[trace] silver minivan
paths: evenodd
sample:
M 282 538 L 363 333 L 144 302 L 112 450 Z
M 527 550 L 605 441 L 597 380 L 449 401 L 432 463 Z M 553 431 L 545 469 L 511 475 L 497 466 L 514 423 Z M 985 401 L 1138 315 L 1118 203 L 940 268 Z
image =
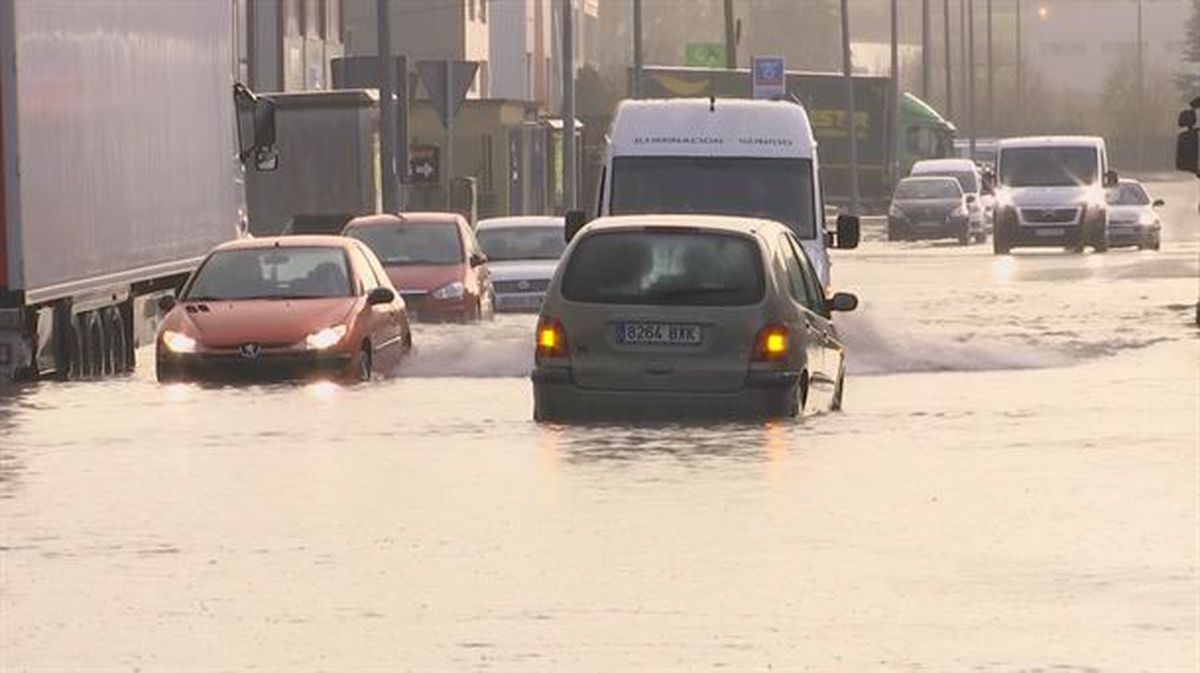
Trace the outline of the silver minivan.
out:
M 532 373 L 535 420 L 605 419 L 777 417 L 840 408 L 844 381 L 844 350 L 831 319 L 831 311 L 852 311 L 858 303 L 854 294 L 838 293 L 828 300 L 815 270 L 794 233 L 786 226 L 772 221 L 738 217 L 692 215 L 643 215 L 599 218 L 582 229 L 568 247 L 548 290 L 537 325 L 535 369 Z

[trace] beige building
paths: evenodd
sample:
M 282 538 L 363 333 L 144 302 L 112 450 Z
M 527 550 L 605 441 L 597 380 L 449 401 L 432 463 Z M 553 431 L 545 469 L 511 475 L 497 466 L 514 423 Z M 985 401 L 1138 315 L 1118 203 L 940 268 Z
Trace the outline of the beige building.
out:
M 463 60 L 480 62 L 479 71 L 466 97 L 473 99 L 490 97 L 489 24 L 492 6 L 501 0 L 392 0 L 390 4 L 391 38 L 394 54 L 407 56 L 410 69 L 415 71 L 415 63 L 422 60 Z M 377 0 L 343 0 L 344 37 L 347 56 L 373 56 L 377 54 Z M 422 89 L 417 96 L 425 96 Z

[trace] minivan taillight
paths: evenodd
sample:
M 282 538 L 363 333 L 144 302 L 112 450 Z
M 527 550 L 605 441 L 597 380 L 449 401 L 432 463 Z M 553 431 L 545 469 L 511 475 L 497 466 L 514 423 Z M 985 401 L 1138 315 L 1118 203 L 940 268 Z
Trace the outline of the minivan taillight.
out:
M 536 335 L 536 358 L 557 358 L 566 357 L 568 352 L 567 335 L 560 321 L 553 318 L 543 317 L 538 324 Z
M 754 360 L 762 362 L 779 362 L 786 359 L 789 351 L 789 332 L 787 326 L 780 324 L 769 324 L 759 331 L 755 341 Z

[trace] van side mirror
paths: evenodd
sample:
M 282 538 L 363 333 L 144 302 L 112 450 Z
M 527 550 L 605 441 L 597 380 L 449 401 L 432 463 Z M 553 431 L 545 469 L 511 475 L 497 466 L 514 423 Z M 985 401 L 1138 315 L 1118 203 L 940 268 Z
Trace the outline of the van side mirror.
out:
M 838 292 L 833 295 L 827 302 L 827 306 L 830 311 L 843 312 L 847 312 L 855 310 L 858 305 L 858 299 L 856 295 L 850 293 Z
M 1152 207 L 1157 208 L 1162 207 L 1166 204 L 1165 203 L 1163 199 L 1159 198 L 1160 199 L 1155 199 L 1152 204 Z
M 1103 187 L 1108 188 L 1117 187 L 1119 183 L 1119 176 L 1117 171 L 1110 169 L 1104 173 L 1103 180 Z
M 587 225 L 587 217 L 585 211 L 575 210 L 565 212 L 564 221 L 564 235 L 565 241 L 569 243 L 583 226 Z
M 157 306 L 160 312 L 165 314 L 174 308 L 177 303 L 177 301 L 174 295 L 168 294 L 160 297 L 157 301 Z
M 975 203 L 977 199 L 977 197 L 973 194 L 967 194 L 965 198 L 966 203 L 970 204 L 971 203 Z
M 488 263 L 488 258 L 484 255 L 480 253 L 474 253 L 470 256 L 469 263 L 472 268 L 478 267 Z
M 371 306 L 390 303 L 395 300 L 395 293 L 390 288 L 384 287 L 376 287 L 367 295 L 367 304 Z
M 857 215 L 842 214 L 837 217 L 836 241 L 838 249 L 853 249 L 857 247 L 860 241 L 860 221 Z

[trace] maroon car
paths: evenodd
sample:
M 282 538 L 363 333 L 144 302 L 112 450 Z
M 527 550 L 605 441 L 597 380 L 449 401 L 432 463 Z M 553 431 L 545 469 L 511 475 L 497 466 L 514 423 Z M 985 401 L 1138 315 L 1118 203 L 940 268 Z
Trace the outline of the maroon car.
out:
M 410 315 L 420 320 L 445 321 L 469 321 L 493 318 L 495 298 L 486 257 L 467 221 L 457 213 L 415 212 L 396 215 L 382 214 L 355 218 L 346 225 L 343 234 L 367 244 L 382 262 L 393 284 L 403 296 Z

